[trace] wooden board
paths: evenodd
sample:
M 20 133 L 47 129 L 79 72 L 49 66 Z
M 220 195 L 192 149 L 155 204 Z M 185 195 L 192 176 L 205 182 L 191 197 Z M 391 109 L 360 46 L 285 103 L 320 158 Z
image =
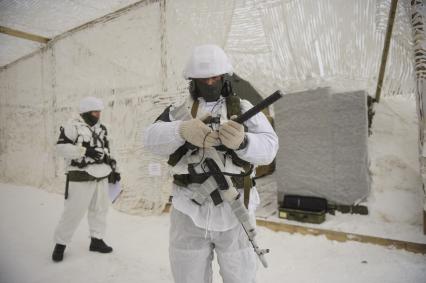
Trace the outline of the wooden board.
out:
M 342 232 L 334 231 L 330 230 L 307 227 L 291 224 L 275 222 L 261 219 L 257 219 L 257 225 L 263 227 L 267 228 L 276 232 L 284 232 L 292 234 L 319 236 L 325 236 L 327 239 L 342 242 L 352 241 L 377 245 L 404 250 L 415 253 L 426 254 L 426 244 L 397 240 L 365 235 Z M 171 204 L 167 203 L 163 211 L 165 213 L 170 212 Z
M 379 237 L 356 234 L 315 228 L 301 226 L 297 225 L 282 223 L 274 222 L 265 220 L 257 219 L 257 225 L 270 229 L 274 231 L 286 232 L 292 234 L 311 235 L 315 236 L 319 236 L 324 235 L 327 239 L 342 242 L 353 241 L 378 245 L 389 247 L 393 247 L 397 249 L 403 249 L 415 253 L 426 254 L 426 244 L 409 242 L 405 241 L 389 239 Z
M 37 42 L 46 44 L 50 39 L 48 38 L 37 35 L 32 34 L 16 30 L 7 27 L 1 26 L 0 27 L 0 33 L 3 33 L 12 36 L 20 38 Z

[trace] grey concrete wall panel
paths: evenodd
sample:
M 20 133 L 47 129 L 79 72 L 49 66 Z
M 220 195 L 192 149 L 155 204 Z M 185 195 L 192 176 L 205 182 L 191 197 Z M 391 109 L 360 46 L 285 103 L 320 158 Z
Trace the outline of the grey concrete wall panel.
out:
M 368 133 L 367 116 L 366 93 L 362 91 L 343 93 L 331 93 L 329 89 L 323 88 L 304 92 L 288 94 L 276 104 L 276 130 L 280 138 L 280 148 L 277 158 L 277 166 L 276 177 L 278 181 L 278 200 L 282 201 L 283 194 L 292 194 L 323 197 L 332 202 L 349 205 L 360 201 L 368 195 L 370 188 L 370 179 L 368 169 L 368 154 L 367 141 Z

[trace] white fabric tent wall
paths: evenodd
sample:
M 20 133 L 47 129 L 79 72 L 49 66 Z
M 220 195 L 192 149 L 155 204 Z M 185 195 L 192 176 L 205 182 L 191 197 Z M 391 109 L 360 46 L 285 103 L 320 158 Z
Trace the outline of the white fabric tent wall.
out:
M 105 19 L 83 29 L 61 36 L 39 52 L 0 71 L 1 104 L 0 123 L 0 181 L 34 185 L 58 192 L 63 192 L 63 161 L 55 156 L 54 147 L 60 125 L 69 119 L 81 98 L 90 95 L 101 97 L 107 106 L 101 119 L 109 126 L 113 141 L 112 145 L 122 171 L 125 191 L 116 206 L 124 211 L 143 214 L 161 211 L 169 193 L 169 178 L 165 161 L 145 151 L 142 144 L 142 130 L 155 119 L 165 106 L 186 96 L 187 83 L 180 74 L 193 45 L 205 43 L 214 43 L 222 46 L 232 59 L 236 72 L 249 81 L 265 95 L 280 87 L 285 93 L 321 86 L 330 86 L 342 90 L 363 89 L 370 93 L 374 91 L 383 43 L 389 1 L 372 1 L 307 0 L 297 1 L 279 0 L 249 1 L 237 0 L 231 1 L 185 0 L 167 1 L 149 1 L 118 17 Z M 384 95 L 411 95 L 414 89 L 411 45 L 405 34 L 410 31 L 409 16 L 405 3 L 399 5 L 384 88 Z
M 420 0 L 411 1 L 412 9 L 412 22 L 414 45 L 416 77 L 416 91 L 417 113 L 419 121 L 418 125 L 419 127 L 419 151 L 420 171 L 422 176 L 423 186 L 423 233 L 426 234 L 426 191 L 425 187 L 426 181 L 426 161 L 425 138 L 426 126 L 425 124 L 424 109 L 426 109 L 425 93 L 426 89 L 426 72 L 425 68 L 426 64 L 426 33 L 425 29 L 426 13 L 426 6 L 424 1 Z

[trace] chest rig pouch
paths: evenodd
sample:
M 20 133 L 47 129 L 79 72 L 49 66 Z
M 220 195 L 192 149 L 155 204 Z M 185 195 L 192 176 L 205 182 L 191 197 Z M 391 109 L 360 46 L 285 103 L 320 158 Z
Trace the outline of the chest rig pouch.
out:
M 101 160 L 94 160 L 91 158 L 84 156 L 78 159 L 72 159 L 70 165 L 81 169 L 85 168 L 89 165 L 94 164 L 100 164 L 104 163 L 109 164 L 110 159 L 109 154 L 109 144 L 107 136 L 107 130 L 105 126 L 101 124 L 101 125 L 93 130 L 83 123 L 79 123 L 74 125 L 76 129 L 77 133 L 77 138 L 73 141 L 68 138 L 65 134 L 64 128 L 61 127 L 60 132 L 60 136 L 57 144 L 64 143 L 69 143 L 87 148 L 92 147 L 100 148 L 104 154 L 104 158 Z
M 187 173 L 180 174 L 179 172 L 173 175 L 173 182 L 177 185 L 183 187 L 190 187 L 194 192 L 193 202 L 200 204 L 196 199 L 195 195 L 199 194 L 198 190 L 202 190 L 202 184 L 212 175 L 208 173 L 196 173 L 195 166 L 199 165 L 200 157 L 202 154 L 202 150 L 187 142 L 169 156 L 168 163 L 172 168 L 185 162 L 188 167 Z M 254 185 L 254 181 L 250 176 L 253 170 L 253 165 L 246 161 L 240 159 L 234 151 L 222 145 L 215 148 L 224 155 L 225 164 L 230 161 L 235 165 L 240 168 L 239 173 L 224 173 L 224 175 L 230 176 L 234 187 L 240 189 L 244 189 L 244 203 L 247 208 L 249 201 L 250 190 Z M 235 95 L 228 95 L 226 98 L 227 117 L 229 120 L 231 116 L 241 114 L 240 98 Z M 217 205 L 223 202 L 219 190 L 219 185 L 217 189 L 209 193 L 214 204 Z M 171 122 L 170 117 L 171 105 L 157 118 L 156 121 Z M 199 101 L 195 100 L 192 105 L 190 112 L 193 119 L 197 116 Z M 204 123 L 210 123 L 215 121 L 208 120 Z M 188 105 L 182 105 L 188 109 Z

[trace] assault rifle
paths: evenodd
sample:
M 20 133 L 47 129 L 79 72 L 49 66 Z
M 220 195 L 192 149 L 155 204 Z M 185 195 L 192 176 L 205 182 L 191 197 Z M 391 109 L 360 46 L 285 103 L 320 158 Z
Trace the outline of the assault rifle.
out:
M 241 224 L 262 264 L 265 268 L 268 266 L 264 255 L 269 253 L 269 249 L 260 249 L 255 239 L 256 233 L 254 223 L 250 222 L 250 217 L 248 211 L 243 202 L 239 200 L 240 194 L 234 186 L 230 177 L 235 174 L 224 173 L 225 169 L 218 153 L 215 148 L 206 148 L 198 151 L 198 154 L 188 156 L 188 166 L 191 176 L 198 177 L 208 177 L 202 184 L 193 183 L 189 185 L 193 192 L 192 200 L 201 205 L 216 192 L 219 191 L 221 198 L 225 201 L 229 203 L 234 214 Z M 281 98 L 284 95 L 278 90 L 268 97 L 244 113 L 238 116 L 235 121 L 239 123 L 243 123 L 261 111 Z

